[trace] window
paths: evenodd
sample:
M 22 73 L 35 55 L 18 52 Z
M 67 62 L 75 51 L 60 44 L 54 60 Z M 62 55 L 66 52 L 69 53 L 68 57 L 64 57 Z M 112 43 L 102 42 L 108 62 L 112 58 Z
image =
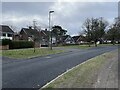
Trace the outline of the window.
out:
M 8 37 L 12 37 L 12 34 L 8 34 Z
M 2 36 L 6 36 L 5 32 L 4 34 L 3 32 Z

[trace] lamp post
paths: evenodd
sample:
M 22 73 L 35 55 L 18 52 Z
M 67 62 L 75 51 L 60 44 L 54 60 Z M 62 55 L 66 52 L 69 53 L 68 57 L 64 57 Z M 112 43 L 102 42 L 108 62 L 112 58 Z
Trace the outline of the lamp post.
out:
M 51 13 L 55 12 L 53 11 L 49 11 L 49 25 L 50 37 L 51 38 L 50 41 L 50 48 L 52 51 L 52 30 L 50 30 L 51 28 Z

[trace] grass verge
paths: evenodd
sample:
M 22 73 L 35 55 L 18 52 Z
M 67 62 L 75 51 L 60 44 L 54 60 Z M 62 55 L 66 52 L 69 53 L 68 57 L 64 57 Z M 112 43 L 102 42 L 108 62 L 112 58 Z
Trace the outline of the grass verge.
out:
M 88 48 L 94 47 L 94 45 L 90 45 L 92 46 L 90 47 L 87 45 L 71 45 L 67 46 L 60 46 L 66 48 L 70 48 L 83 49 L 90 49 Z
M 99 70 L 102 66 L 103 65 L 104 65 L 106 61 L 114 57 L 117 53 L 116 51 L 111 51 L 113 52 L 106 53 L 96 57 L 89 60 L 83 64 L 81 64 L 76 67 L 68 72 L 64 74 L 60 77 L 56 79 L 51 83 L 47 85 L 44 89 L 53 88 L 91 88 L 93 85 L 95 81 L 96 83 L 97 76 L 97 72 L 98 74 Z
M 8 50 L 3 50 L 2 52 L 2 56 L 5 56 L 10 58 L 21 59 L 30 58 L 39 56 L 43 56 L 53 54 L 55 54 L 60 53 L 65 51 L 63 50 L 51 50 L 47 48 L 36 48 L 35 53 L 34 50 L 35 49 L 31 48 L 29 49 L 22 49 Z
M 62 46 L 60 46 L 66 48 L 70 48 L 83 49 L 87 49 L 95 47 L 95 45 L 93 44 L 91 44 L 90 47 L 87 45 L 74 45 Z M 103 46 L 115 46 L 112 44 L 99 44 L 97 45 L 98 47 Z M 118 45 L 117 43 L 116 45 Z

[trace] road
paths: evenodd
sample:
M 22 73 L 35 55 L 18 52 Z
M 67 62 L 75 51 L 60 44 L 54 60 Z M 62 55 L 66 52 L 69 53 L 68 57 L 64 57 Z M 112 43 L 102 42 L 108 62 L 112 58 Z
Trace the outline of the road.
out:
M 102 47 L 97 47 L 85 50 L 86 49 L 69 49 L 67 52 L 59 54 L 51 55 L 43 57 L 39 57 L 30 59 L 20 60 L 11 60 L 8 58 L 3 58 L 3 64 L 2 69 L 3 81 L 2 79 L 3 88 L 40 88 L 47 83 L 53 79 L 67 70 L 87 60 L 91 58 L 99 55 L 103 53 L 111 51 L 117 49 L 117 46 L 100 46 Z

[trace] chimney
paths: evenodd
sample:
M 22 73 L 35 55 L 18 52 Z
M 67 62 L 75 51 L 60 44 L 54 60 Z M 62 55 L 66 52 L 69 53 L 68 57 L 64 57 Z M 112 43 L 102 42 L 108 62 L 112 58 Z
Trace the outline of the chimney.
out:
M 32 29 L 32 26 L 29 26 L 29 29 Z
M 47 31 L 47 29 L 44 30 Z

